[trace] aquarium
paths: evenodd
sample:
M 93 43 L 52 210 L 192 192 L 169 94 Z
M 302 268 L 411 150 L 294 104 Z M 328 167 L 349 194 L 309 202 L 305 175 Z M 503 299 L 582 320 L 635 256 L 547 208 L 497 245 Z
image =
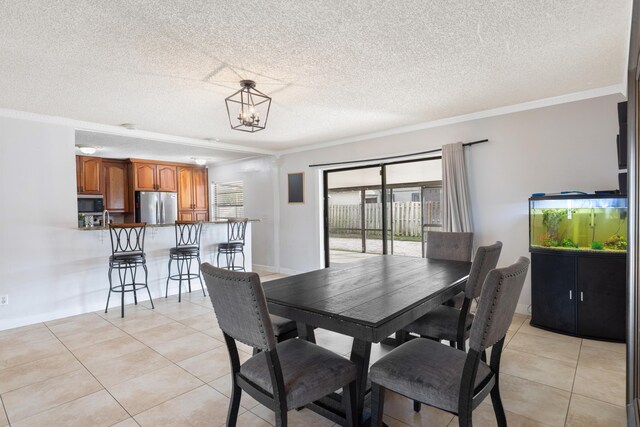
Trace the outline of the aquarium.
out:
M 603 252 L 626 252 L 627 246 L 627 198 L 616 195 L 564 195 L 554 196 L 533 197 L 529 199 L 530 250 L 574 251 Z

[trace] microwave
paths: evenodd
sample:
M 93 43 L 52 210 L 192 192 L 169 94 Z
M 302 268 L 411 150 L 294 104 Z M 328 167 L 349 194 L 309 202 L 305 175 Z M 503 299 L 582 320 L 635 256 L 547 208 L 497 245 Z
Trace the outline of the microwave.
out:
M 104 201 L 102 195 L 78 195 L 77 197 L 78 213 L 87 214 L 102 214 L 104 210 Z

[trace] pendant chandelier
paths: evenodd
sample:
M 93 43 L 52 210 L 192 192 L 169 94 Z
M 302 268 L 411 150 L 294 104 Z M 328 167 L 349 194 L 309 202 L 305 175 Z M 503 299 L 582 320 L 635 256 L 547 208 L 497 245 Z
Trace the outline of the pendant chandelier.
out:
M 240 83 L 241 89 L 225 99 L 230 124 L 232 129 L 252 133 L 265 129 L 269 112 L 271 102 L 271 98 L 267 96 L 255 89 L 255 82 L 251 80 L 242 80 Z

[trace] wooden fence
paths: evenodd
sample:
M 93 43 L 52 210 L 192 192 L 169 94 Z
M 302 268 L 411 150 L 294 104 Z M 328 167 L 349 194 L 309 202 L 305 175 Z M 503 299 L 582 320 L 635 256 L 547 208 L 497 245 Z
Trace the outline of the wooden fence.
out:
M 394 236 L 420 237 L 422 232 L 421 202 L 406 202 L 396 202 L 392 203 L 393 232 Z M 332 235 L 343 234 L 359 234 L 362 226 L 361 217 L 362 213 L 360 204 L 336 204 L 329 206 L 329 230 Z M 373 232 L 368 231 L 368 234 L 380 234 L 382 227 L 382 205 L 378 203 L 365 203 L 365 230 L 377 230 Z M 439 223 L 440 213 L 440 202 L 427 202 L 425 212 L 426 216 L 425 223 Z

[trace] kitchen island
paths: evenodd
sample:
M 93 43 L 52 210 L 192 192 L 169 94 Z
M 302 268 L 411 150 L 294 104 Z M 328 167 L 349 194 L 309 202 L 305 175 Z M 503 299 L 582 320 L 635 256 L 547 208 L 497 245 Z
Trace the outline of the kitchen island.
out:
M 108 273 L 108 260 L 112 250 L 109 229 L 101 227 L 75 228 L 68 225 L 57 227 L 53 225 L 41 228 L 42 232 L 49 233 L 56 248 L 56 257 L 45 258 L 40 247 L 31 248 L 31 253 L 39 268 L 16 271 L 17 275 L 7 279 L 26 284 L 20 289 L 24 292 L 12 294 L 13 301 L 24 299 L 30 300 L 29 310 L 24 312 L 22 317 L 0 319 L 0 330 L 94 311 L 104 311 L 109 288 Z M 149 275 L 148 283 L 151 294 L 154 299 L 164 298 L 166 281 L 168 273 L 169 250 L 176 245 L 174 224 L 167 225 L 148 225 L 146 231 L 145 250 Z M 227 220 L 204 222 L 201 240 L 201 260 L 216 265 L 218 244 L 227 241 Z M 246 258 L 245 264 L 247 271 L 251 271 L 252 261 L 252 223 L 256 223 L 251 219 L 247 225 L 244 251 Z M 45 283 L 45 294 L 33 293 L 34 283 Z M 178 294 L 178 282 L 172 280 L 169 284 L 169 295 Z M 109 311 L 118 312 L 119 298 L 112 298 Z M 139 292 L 138 297 L 141 302 L 148 298 L 146 292 Z M 133 303 L 132 295 L 125 295 L 125 304 Z M 197 283 L 195 290 L 200 292 L 200 287 Z

